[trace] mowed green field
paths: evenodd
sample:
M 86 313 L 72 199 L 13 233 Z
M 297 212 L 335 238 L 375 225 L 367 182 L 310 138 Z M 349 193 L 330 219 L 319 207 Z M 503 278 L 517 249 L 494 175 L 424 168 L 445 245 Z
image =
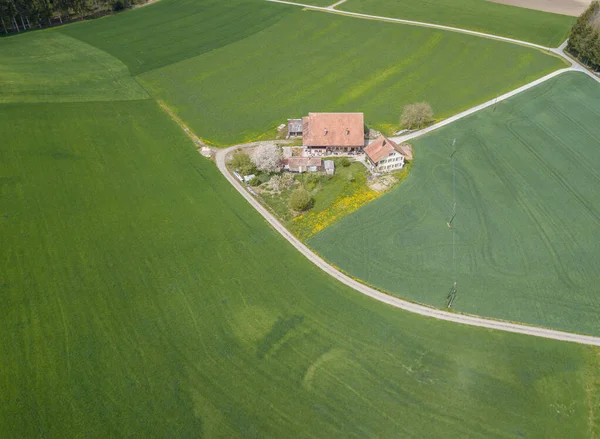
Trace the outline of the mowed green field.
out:
M 600 195 L 597 189 L 600 182 L 600 85 L 581 73 L 567 73 L 508 100 L 414 141 L 416 156 L 411 174 L 400 187 L 316 235 L 309 244 L 335 264 L 369 283 L 398 295 L 443 308 L 453 282 L 458 281 L 458 291 L 453 310 L 579 332 L 600 335 L 600 295 L 598 291 L 600 255 L 597 237 L 600 227 Z M 455 176 L 449 159 L 456 138 Z M 457 213 L 450 230 L 446 223 L 452 215 L 454 201 Z
M 425 100 L 431 104 L 437 117 L 443 118 L 506 92 L 565 65 L 563 61 L 535 50 L 495 41 L 428 29 L 338 16 L 312 11 L 300 11 L 259 33 L 220 49 L 138 76 L 152 95 L 169 103 L 197 134 L 217 144 L 240 143 L 254 139 L 291 117 L 299 117 L 311 111 L 362 111 L 369 124 L 397 124 L 404 104 Z
M 403 106 L 411 102 L 430 101 L 437 118 L 443 118 L 501 94 L 564 66 L 563 61 L 535 50 L 481 38 L 423 28 L 338 16 L 260 0 L 235 0 L 231 2 L 174 0 L 162 0 L 158 4 L 99 20 L 66 26 L 60 32 L 95 46 L 121 60 L 154 97 L 164 101 L 202 138 L 216 145 L 241 143 L 262 137 L 290 117 L 299 117 L 311 111 L 362 111 L 371 125 L 386 129 L 397 127 Z
M 567 39 L 569 30 L 575 21 L 575 17 L 550 13 L 495 3 L 485 0 L 438 0 L 434 1 L 408 0 L 349 0 L 336 9 L 369 14 L 425 22 L 473 30 L 522 40 L 542 45 L 548 47 L 557 47 Z
M 4 316 L 0 321 L 0 423 L 3 437 L 396 437 L 590 437 L 598 433 L 600 351 L 588 347 L 434 321 L 384 306 L 348 289 L 317 269 L 265 223 L 222 177 L 213 164 L 202 158 L 175 124 L 151 100 L 125 102 L 0 105 L 0 131 L 7 136 L 0 149 L 0 294 Z
M 127 68 L 122 62 L 106 53 L 78 40 L 54 31 L 45 31 L 26 34 L 18 37 L 3 38 L 0 44 L 0 103 L 21 102 L 52 102 L 134 100 L 149 98 L 148 94 L 131 76 Z
M 260 0 L 161 0 L 150 8 L 146 7 L 102 19 L 61 27 L 60 32 L 88 43 L 110 53 L 125 63 L 135 75 L 174 63 L 236 42 L 269 27 L 297 9 L 293 7 Z
M 44 88 L 34 79 L 13 86 L 9 103 L 0 103 L 0 298 L 0 437 L 17 438 L 42 437 L 396 437 L 592 437 L 600 432 L 600 351 L 595 348 L 468 327 L 431 320 L 392 309 L 348 289 L 314 267 L 267 224 L 222 177 L 214 165 L 200 156 L 183 132 L 152 99 L 124 100 L 94 91 L 87 80 L 73 81 L 68 102 L 37 102 L 45 100 L 62 101 L 65 89 L 59 63 L 47 62 L 42 70 L 32 61 L 20 71 L 48 79 Z M 79 57 L 72 75 L 87 79 L 98 66 L 84 55 L 98 59 L 96 50 L 81 50 L 73 43 L 70 57 Z M 27 55 L 32 42 L 29 35 L 0 40 L 0 54 L 8 41 L 12 52 Z M 111 70 L 120 63 L 108 56 L 101 62 Z

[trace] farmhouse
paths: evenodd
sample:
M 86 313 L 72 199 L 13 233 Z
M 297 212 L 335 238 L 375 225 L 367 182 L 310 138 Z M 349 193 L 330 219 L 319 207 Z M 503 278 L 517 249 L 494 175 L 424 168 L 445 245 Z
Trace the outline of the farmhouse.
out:
M 302 119 L 302 127 L 303 145 L 307 148 L 314 152 L 321 153 L 333 153 L 340 152 L 344 153 L 355 152 L 359 152 L 364 146 L 364 117 L 363 113 L 308 113 L 310 114 Z
M 292 172 L 298 173 L 309 172 L 316 172 L 322 169 L 322 162 L 321 158 L 313 157 L 292 157 L 288 158 L 284 158 L 282 161 L 285 170 Z
M 373 142 L 364 148 L 366 158 L 372 169 L 377 172 L 389 172 L 401 169 L 404 165 L 405 157 L 410 154 L 410 159 L 412 159 L 412 153 L 407 145 L 399 146 L 394 142 L 382 135 Z

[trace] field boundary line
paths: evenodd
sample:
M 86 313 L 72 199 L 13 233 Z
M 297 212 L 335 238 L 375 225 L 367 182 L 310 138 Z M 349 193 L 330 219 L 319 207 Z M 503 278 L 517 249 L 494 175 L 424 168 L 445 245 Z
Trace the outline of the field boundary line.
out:
M 312 263 L 335 279 L 360 293 L 386 304 L 406 311 L 440 320 L 478 327 L 563 341 L 595 346 L 600 346 L 600 337 L 579 334 L 538 327 L 470 315 L 449 312 L 404 300 L 387 294 L 361 283 L 337 270 L 305 245 L 286 228 L 257 200 L 246 189 L 229 171 L 226 166 L 226 156 L 232 151 L 246 147 L 255 146 L 262 142 L 254 142 L 252 143 L 232 146 L 218 151 L 215 158 L 218 169 L 232 185 L 263 217 L 270 225 Z

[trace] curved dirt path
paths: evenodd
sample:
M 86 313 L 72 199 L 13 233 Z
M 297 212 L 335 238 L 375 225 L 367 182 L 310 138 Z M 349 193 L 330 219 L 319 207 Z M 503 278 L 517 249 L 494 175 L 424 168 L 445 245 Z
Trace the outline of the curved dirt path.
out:
M 589 336 L 508 322 L 449 312 L 414 303 L 385 294 L 359 282 L 342 273 L 329 264 L 312 251 L 287 230 L 269 211 L 258 202 L 226 168 L 225 161 L 227 154 L 236 149 L 258 145 L 260 142 L 241 145 L 237 145 L 218 151 L 215 158 L 218 168 L 223 175 L 246 200 L 266 219 L 268 223 L 309 260 L 322 270 L 337 280 L 359 292 L 374 299 L 400 309 L 440 320 L 497 330 L 589 345 L 600 346 L 600 337 Z

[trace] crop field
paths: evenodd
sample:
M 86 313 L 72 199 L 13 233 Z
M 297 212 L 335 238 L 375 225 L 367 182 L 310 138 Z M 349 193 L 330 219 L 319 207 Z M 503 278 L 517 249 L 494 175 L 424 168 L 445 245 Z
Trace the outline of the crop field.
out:
M 419 302 L 444 307 L 453 282 L 457 281 L 458 289 L 453 310 L 585 333 L 600 335 L 600 295 L 598 291 L 600 252 L 596 237 L 600 227 L 600 194 L 597 189 L 600 182 L 600 123 L 600 86 L 580 72 L 562 75 L 531 90 L 414 141 L 416 156 L 412 171 L 403 185 L 318 234 L 308 244 L 341 268 L 375 286 Z M 455 172 L 450 159 L 456 138 Z M 450 230 L 446 224 L 454 213 L 454 202 L 457 210 Z
M 196 133 L 216 144 L 234 144 L 252 140 L 291 117 L 299 117 L 309 111 L 364 111 L 367 123 L 397 125 L 403 105 L 424 100 L 431 103 L 437 117 L 445 117 L 506 92 L 565 65 L 563 61 L 535 50 L 495 41 L 421 28 L 344 17 L 311 11 L 300 11 L 259 33 L 220 49 L 138 76 L 152 95 L 169 103 Z
M 144 99 L 149 97 L 145 91 L 131 76 L 126 66 L 118 60 L 104 52 L 80 41 L 53 31 L 46 31 L 26 34 L 17 38 L 4 38 L 0 43 L 0 103 L 23 102 L 98 101 Z
M 0 94 L 0 294 L 0 438 L 49 437 L 395 437 L 593 437 L 600 434 L 600 349 L 435 321 L 399 311 L 358 294 L 317 269 L 275 232 L 220 174 L 214 164 L 201 157 L 176 123 L 128 77 L 119 61 L 107 54 L 46 31 L 0 39 L 0 82 L 12 84 Z M 154 5 L 96 21 L 106 23 L 166 4 L 178 4 L 164 0 Z M 117 82 L 105 87 L 106 77 Z
M 364 111 L 368 123 L 378 128 L 396 127 L 404 104 L 425 100 L 430 102 L 437 118 L 443 118 L 508 91 L 566 65 L 557 58 L 532 49 L 486 39 L 416 27 L 338 16 L 260 0 L 234 0 L 230 2 L 207 0 L 163 0 L 155 5 L 104 19 L 70 25 L 60 29 L 61 33 L 88 43 L 121 60 L 154 97 L 163 101 L 200 137 L 215 145 L 236 144 L 263 137 L 289 117 L 298 117 L 310 111 Z
M 599 425 L 589 414 L 597 412 L 599 350 L 581 346 L 433 321 L 384 306 L 344 287 L 318 270 L 266 224 L 203 157 L 153 101 L 0 105 L 0 131 L 7 136 L 0 149 L 0 294 L 4 316 L 0 321 L 0 424 L 5 437 L 223 437 L 379 436 L 479 437 L 524 435 L 530 437 L 590 437 Z
M 484 0 L 437 0 L 433 2 L 424 2 L 420 0 L 349 0 L 336 9 L 375 15 L 412 20 L 468 29 L 522 40 L 542 45 L 548 47 L 557 47 L 567 39 L 569 30 L 575 21 L 573 17 L 494 3 Z
M 297 8 L 268 2 L 263 0 L 161 0 L 157 4 L 98 20 L 75 24 L 60 28 L 60 32 L 86 42 L 111 54 L 126 64 L 134 75 L 168 65 L 233 43 L 269 27 L 287 15 L 297 10 Z

